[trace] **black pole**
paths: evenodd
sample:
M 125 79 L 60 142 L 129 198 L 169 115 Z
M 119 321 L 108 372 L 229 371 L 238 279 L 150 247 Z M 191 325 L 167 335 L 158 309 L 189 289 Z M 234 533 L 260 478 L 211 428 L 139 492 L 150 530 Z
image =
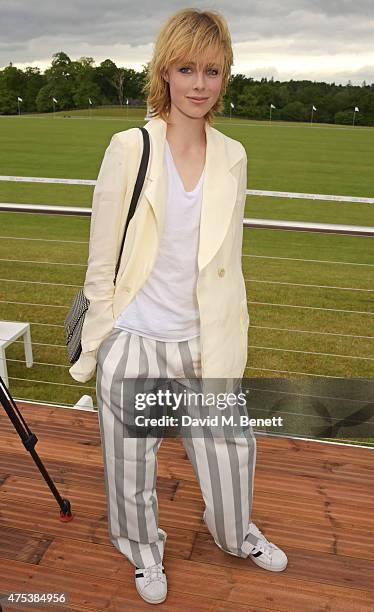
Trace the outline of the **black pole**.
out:
M 3 380 L 0 375 L 0 402 L 19 435 L 25 447 L 30 453 L 60 507 L 60 521 L 67 522 L 73 519 L 71 511 L 71 506 L 69 500 L 61 497 L 55 485 L 34 448 L 38 440 L 35 434 L 31 432 L 27 424 L 24 420 Z

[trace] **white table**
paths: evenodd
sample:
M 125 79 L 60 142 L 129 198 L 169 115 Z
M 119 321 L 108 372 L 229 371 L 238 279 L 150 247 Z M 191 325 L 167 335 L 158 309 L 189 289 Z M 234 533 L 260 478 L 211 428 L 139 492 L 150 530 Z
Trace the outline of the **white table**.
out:
M 4 321 L 0 321 L 0 374 L 6 386 L 8 386 L 8 378 L 6 361 L 5 350 L 10 344 L 20 337 L 24 336 L 24 345 L 26 361 L 26 367 L 30 368 L 33 364 L 33 359 L 30 328 L 30 323 Z

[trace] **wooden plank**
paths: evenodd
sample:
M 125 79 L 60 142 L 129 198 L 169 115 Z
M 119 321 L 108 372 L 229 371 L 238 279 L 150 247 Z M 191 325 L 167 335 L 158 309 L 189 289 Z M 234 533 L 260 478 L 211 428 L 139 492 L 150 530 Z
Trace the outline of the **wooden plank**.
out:
M 54 538 L 41 533 L 35 532 L 31 532 L 11 527 L 5 527 L 0 524 L 0 539 L 1 543 L 0 550 L 0 557 L 4 559 L 13 559 L 37 564 L 46 552 Z
M 56 449 L 55 456 L 45 461 L 44 457 L 40 456 L 51 477 L 55 480 L 56 484 L 60 483 L 65 484 L 76 484 L 84 482 L 91 486 L 102 486 L 104 479 L 104 470 L 101 460 L 97 464 L 87 465 L 80 465 L 78 470 L 75 464 L 64 461 L 63 458 L 58 458 L 58 450 Z M 38 479 L 42 477 L 30 454 L 24 449 L 23 445 L 15 452 L 9 452 L 4 448 L 2 448 L 0 443 L 0 482 L 11 475 Z M 38 453 L 38 443 L 36 449 Z
M 257 492 L 255 487 L 253 511 L 266 517 L 272 516 L 292 520 L 305 521 L 305 524 L 314 523 L 336 525 L 343 528 L 345 527 L 374 532 L 374 514 L 371 508 L 359 505 L 355 507 L 352 503 L 339 503 L 334 501 L 330 501 L 328 497 L 316 497 L 314 503 L 302 498 L 290 497 L 284 492 L 277 493 L 277 505 L 274 504 L 274 493 L 261 491 Z
M 349 493 L 347 496 L 347 488 L 345 483 L 340 480 L 323 477 L 316 479 L 305 474 L 299 475 L 292 473 L 288 473 L 283 470 L 277 470 L 276 477 L 273 469 L 269 469 L 258 463 L 256 467 L 255 479 L 256 491 L 272 491 L 277 494 L 280 490 L 287 490 L 288 495 L 293 496 L 315 498 L 316 495 L 328 495 L 329 499 L 341 502 L 353 501 L 355 505 L 364 505 L 374 510 L 374 489 L 372 479 L 363 484 L 351 483 L 349 487 Z
M 321 441 L 296 439 L 283 437 L 256 435 L 257 441 L 263 448 L 267 448 L 269 452 L 291 452 L 295 454 L 302 452 L 304 456 L 313 456 L 334 458 L 355 461 L 360 461 L 364 462 L 373 461 L 373 454 L 374 448 L 370 447 L 362 448 L 355 445 L 327 443 Z
M 66 438 L 61 437 L 58 442 L 52 438 L 39 437 L 38 432 L 35 431 L 38 441 L 35 447 L 43 462 L 60 457 L 67 463 L 82 464 L 93 464 L 97 465 L 102 460 L 102 451 L 99 440 L 90 440 L 89 434 L 78 443 L 69 442 Z M 21 440 L 16 432 L 8 434 L 2 432 L 1 449 L 9 450 L 12 453 L 21 452 L 27 452 L 25 449 Z
M 60 604 L 57 606 L 48 606 L 50 607 L 42 606 L 44 607 L 33 605 L 17 605 L 13 603 L 8 605 L 3 605 L 0 610 L 4 612 L 30 612 L 30 609 L 36 612 L 46 612 L 46 610 L 54 610 L 60 612 L 89 612 L 89 609 L 85 607 L 77 606 L 73 608 Z

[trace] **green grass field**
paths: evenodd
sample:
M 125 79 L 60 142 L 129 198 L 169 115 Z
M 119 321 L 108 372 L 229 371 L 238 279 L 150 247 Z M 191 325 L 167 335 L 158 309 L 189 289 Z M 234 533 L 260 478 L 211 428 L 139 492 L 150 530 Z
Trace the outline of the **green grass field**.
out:
M 361 379 L 371 379 L 371 389 L 374 380 L 373 238 L 246 228 L 244 232 L 243 271 L 246 280 L 250 322 L 247 377 L 276 378 L 294 375 L 308 380 L 308 375 Z M 89 219 L 0 212 L 0 320 L 30 321 L 35 365 L 30 369 L 25 368 L 22 342 L 13 343 L 6 351 L 12 397 L 72 405 L 85 393 L 95 396 L 95 379 L 81 385 L 71 378 L 64 339 L 63 321 L 74 295 L 84 280 L 88 251 Z M 374 197 L 374 129 L 313 124 L 261 123 L 220 117 L 213 126 L 244 144 L 248 157 L 248 188 L 368 197 Z M 144 109 L 134 111 L 103 109 L 89 116 L 88 111 L 56 113 L 55 118 L 48 116 L 0 117 L 0 175 L 95 179 L 106 147 L 113 133 L 144 124 Z M 246 203 L 246 217 L 364 225 L 374 226 L 374 204 L 364 204 L 249 196 Z M 0 182 L 0 202 L 28 203 L 91 207 L 93 187 Z M 361 432 L 355 438 L 362 444 L 367 437 Z

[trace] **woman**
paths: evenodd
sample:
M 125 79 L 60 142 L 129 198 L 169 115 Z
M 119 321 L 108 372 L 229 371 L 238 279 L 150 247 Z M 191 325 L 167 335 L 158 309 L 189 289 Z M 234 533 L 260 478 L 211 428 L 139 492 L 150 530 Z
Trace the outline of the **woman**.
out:
M 151 155 L 146 179 L 134 217 L 130 221 L 115 288 L 112 282 L 123 230 L 142 153 L 142 136 L 138 127 L 114 134 L 104 157 L 94 193 L 88 265 L 84 289 L 90 303 L 82 333 L 82 356 L 70 370 L 74 379 L 84 382 L 97 373 L 97 396 L 104 458 L 110 540 L 134 565 L 137 592 L 149 603 L 161 603 L 166 597 L 167 585 L 163 556 L 167 533 L 158 526 L 156 483 L 156 457 L 162 436 L 134 433 L 134 386 L 160 378 L 177 380 L 175 388 L 192 389 L 196 380 L 224 382 L 241 380 L 247 360 L 247 334 L 249 321 L 241 258 L 248 157 L 242 144 L 211 127 L 214 112 L 221 111 L 233 59 L 230 36 L 225 20 L 218 12 L 184 9 L 171 16 L 158 35 L 145 89 L 154 115 L 145 126 L 150 135 Z M 265 570 L 282 571 L 288 563 L 285 553 L 267 540 L 250 519 L 257 443 L 250 427 L 229 439 L 226 432 L 221 438 L 210 426 L 191 429 L 184 430 L 183 442 L 199 483 L 205 503 L 204 519 L 217 545 L 230 554 L 250 559 Z M 203 406 L 187 412 L 202 415 Z M 231 413 L 240 414 L 238 406 Z

